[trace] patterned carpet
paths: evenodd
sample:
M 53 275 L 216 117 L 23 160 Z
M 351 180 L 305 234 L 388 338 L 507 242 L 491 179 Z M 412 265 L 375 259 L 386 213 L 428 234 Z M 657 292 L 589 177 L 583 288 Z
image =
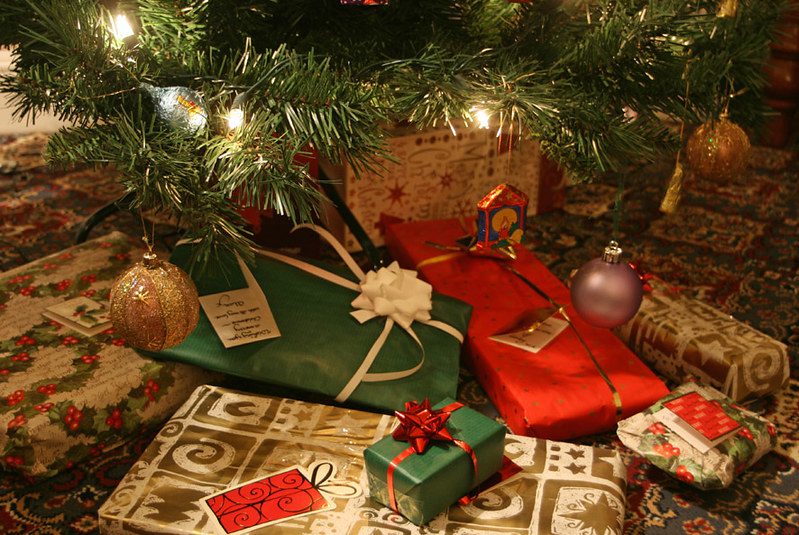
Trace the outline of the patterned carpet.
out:
M 611 435 L 582 438 L 580 443 L 608 445 L 622 452 L 628 467 L 627 533 L 766 534 L 799 534 L 799 405 L 799 163 L 793 153 L 756 149 L 749 171 L 732 183 L 689 182 L 681 209 L 673 216 L 662 216 L 657 210 L 669 166 L 655 166 L 633 174 L 627 180 L 621 240 L 627 251 L 646 269 L 789 345 L 793 372 L 791 383 L 780 395 L 756 403 L 754 408 L 776 423 L 780 431 L 779 448 L 739 477 L 729 490 L 702 492 L 683 485 L 629 452 Z M 107 171 L 80 170 L 52 173 L 43 168 L 39 156 L 42 138 L 0 139 L 0 272 L 61 249 L 72 243 L 75 228 L 88 214 L 120 194 Z M 152 435 L 144 435 L 123 447 L 105 453 L 54 478 L 32 483 L 9 474 L 0 475 L 0 533 L 95 533 L 97 509 L 146 446 Z M 599 182 L 570 190 L 567 209 L 534 218 L 528 236 L 532 247 L 560 278 L 599 253 L 608 240 L 613 216 L 608 209 L 616 191 L 615 186 Z M 491 415 L 493 408 L 474 379 L 464 370 L 459 398 Z M 135 236 L 141 234 L 136 218 L 124 212 L 107 219 L 92 235 L 96 236 L 116 228 Z M 170 231 L 166 225 L 158 227 L 162 235 Z

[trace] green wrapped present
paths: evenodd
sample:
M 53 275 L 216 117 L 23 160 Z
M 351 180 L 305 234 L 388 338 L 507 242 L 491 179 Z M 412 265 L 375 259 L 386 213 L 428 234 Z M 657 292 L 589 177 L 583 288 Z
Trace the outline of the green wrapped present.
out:
M 776 445 L 777 430 L 773 424 L 740 406 L 713 388 L 692 383 L 685 383 L 645 411 L 618 423 L 618 435 L 622 443 L 670 475 L 686 483 L 703 490 L 727 488 L 737 475 L 755 463 Z
M 326 231 L 317 229 L 322 236 L 329 239 L 346 263 L 347 268 L 324 267 L 260 249 L 251 270 L 234 257 L 220 258 L 214 268 L 195 280 L 200 296 L 247 287 L 263 290 L 281 337 L 225 348 L 204 312 L 196 329 L 182 344 L 160 353 L 155 357 L 186 363 L 271 385 L 281 392 L 303 393 L 307 396 L 390 412 L 402 408 L 402 400 L 428 397 L 437 400 L 456 395 L 461 345 L 472 307 L 456 299 L 434 294 L 429 284 L 416 278 L 415 272 L 401 269 L 395 264 L 364 274 L 354 261 Z M 184 243 L 175 249 L 170 261 L 184 268 L 191 262 L 192 246 Z
M 364 459 L 367 472 L 371 498 L 398 512 L 417 525 L 424 524 L 464 496 L 499 470 L 502 465 L 506 430 L 502 425 L 448 398 L 431 409 L 429 401 L 405 403 L 405 411 L 397 411 L 399 424 L 390 437 L 386 437 L 364 451 Z

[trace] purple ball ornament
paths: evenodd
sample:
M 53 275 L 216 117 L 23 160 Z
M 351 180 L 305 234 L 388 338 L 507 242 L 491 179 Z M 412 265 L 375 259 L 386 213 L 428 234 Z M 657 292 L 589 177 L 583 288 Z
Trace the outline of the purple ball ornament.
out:
M 633 318 L 640 306 L 643 295 L 643 284 L 637 272 L 627 264 L 620 262 L 622 250 L 616 241 L 611 241 L 605 249 L 602 257 L 589 261 L 576 272 L 571 281 L 571 300 L 578 314 L 588 323 L 597 327 L 612 328 L 623 324 Z

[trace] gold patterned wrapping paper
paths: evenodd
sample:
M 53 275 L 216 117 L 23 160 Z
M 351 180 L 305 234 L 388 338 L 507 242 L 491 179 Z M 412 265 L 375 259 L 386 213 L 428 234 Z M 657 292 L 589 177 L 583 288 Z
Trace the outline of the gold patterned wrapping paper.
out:
M 12 270 L 0 275 L 0 467 L 39 477 L 50 476 L 84 459 L 115 447 L 146 427 L 160 426 L 188 397 L 196 387 L 212 380 L 214 375 L 195 367 L 156 361 L 143 357 L 127 346 L 123 337 L 111 327 L 92 337 L 87 337 L 43 316 L 46 308 L 79 297 L 107 303 L 109 290 L 115 278 L 143 253 L 131 238 L 117 231 Z
M 679 384 L 693 377 L 720 390 L 729 397 L 738 402 L 765 396 L 779 391 L 789 380 L 789 361 L 786 346 L 751 327 L 698 300 L 686 297 L 669 289 L 665 283 L 654 279 L 649 282 L 654 291 L 646 295 L 636 316 L 616 331 L 635 353 L 660 373 Z
M 391 432 L 392 417 L 289 400 L 250 395 L 218 387 L 201 386 L 170 420 L 99 511 L 101 534 L 159 533 L 184 534 L 213 533 L 209 519 L 197 500 L 237 484 L 296 465 L 307 466 L 316 461 L 329 461 L 337 467 L 337 478 L 359 483 L 366 492 L 368 488 L 362 453 L 364 448 Z M 420 528 L 365 496 L 350 500 L 335 499 L 336 509 L 294 519 L 253 532 L 262 533 L 346 535 L 515 533 L 519 535 L 551 533 L 561 535 L 621 534 L 624 515 L 626 470 L 618 453 L 609 450 L 508 435 L 505 454 L 524 469 L 522 474 L 486 492 L 468 506 L 454 506 Z

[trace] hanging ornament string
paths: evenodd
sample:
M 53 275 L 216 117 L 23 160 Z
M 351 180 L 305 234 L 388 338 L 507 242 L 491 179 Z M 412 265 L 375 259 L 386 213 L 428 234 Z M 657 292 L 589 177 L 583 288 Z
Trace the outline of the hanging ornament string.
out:
M 679 140 L 679 148 L 676 156 L 675 167 L 670 178 L 668 185 L 660 206 L 660 211 L 666 214 L 670 214 L 675 211 L 681 199 L 684 179 L 684 171 L 681 160 L 685 139 L 684 135 L 685 127 L 685 121 L 683 118 L 680 123 Z M 686 84 L 685 88 L 684 101 L 687 110 L 689 106 L 690 82 L 688 75 L 691 62 L 686 63 L 683 75 Z
M 566 321 L 578 340 L 584 348 L 598 372 L 610 391 L 614 402 L 617 420 L 621 418 L 623 410 L 622 400 L 617 389 L 594 355 L 590 348 L 583 338 L 567 313 L 564 306 L 558 303 L 547 294 L 534 283 L 513 267 L 507 264 L 503 264 L 504 268 L 517 276 L 520 280 L 534 291 L 540 296 L 549 302 Z
M 155 240 L 155 227 L 156 225 L 154 217 L 152 221 L 151 235 L 150 233 L 151 239 L 147 234 L 147 230 L 142 208 L 141 205 L 138 208 L 138 212 L 139 214 L 143 232 L 142 239 L 148 249 L 148 253 L 153 253 L 154 244 Z M 150 167 L 148 166 L 145 171 L 145 181 L 149 180 L 150 171 Z
M 612 236 L 615 241 L 619 239 L 621 223 L 623 200 L 625 185 L 622 173 L 619 173 L 618 178 L 618 183 L 616 196 L 614 204 L 612 228 Z

